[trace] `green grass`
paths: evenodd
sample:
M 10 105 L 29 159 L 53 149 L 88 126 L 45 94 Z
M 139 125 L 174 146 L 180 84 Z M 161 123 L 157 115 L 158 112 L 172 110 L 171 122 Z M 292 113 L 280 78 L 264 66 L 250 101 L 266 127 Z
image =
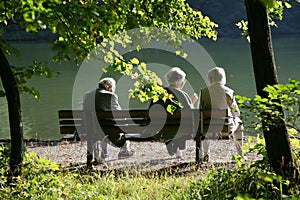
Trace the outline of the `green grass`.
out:
M 234 157 L 236 163 L 236 167 L 227 164 L 221 165 L 214 165 L 209 169 L 203 166 L 197 167 L 188 165 L 184 168 L 179 167 L 175 170 L 171 167 L 154 171 L 144 172 L 127 169 L 120 170 L 102 171 L 89 170 L 85 168 L 79 168 L 74 170 L 62 169 L 55 163 L 45 159 L 37 157 L 36 153 L 27 153 L 24 160 L 22 174 L 16 181 L 15 185 L 7 186 L 6 181 L 7 167 L 9 151 L 8 147 L 1 146 L 0 151 L 0 199 L 109 199 L 281 199 L 284 197 L 289 197 L 286 199 L 300 199 L 300 189 L 298 185 L 294 185 L 289 181 L 277 176 L 268 170 L 268 164 L 265 159 L 250 163 L 246 163 L 240 160 L 240 157 Z M 264 145 L 257 145 L 248 149 L 259 150 Z M 288 193 L 284 194 L 282 187 L 289 186 Z

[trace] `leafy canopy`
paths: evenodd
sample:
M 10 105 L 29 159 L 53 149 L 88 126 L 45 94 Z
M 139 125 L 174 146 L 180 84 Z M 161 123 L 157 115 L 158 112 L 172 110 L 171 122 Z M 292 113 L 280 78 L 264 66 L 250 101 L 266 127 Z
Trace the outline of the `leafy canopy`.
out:
M 203 37 L 207 37 L 216 40 L 217 34 L 216 30 L 217 24 L 213 23 L 207 16 L 203 16 L 201 12 L 193 10 L 184 0 L 102 0 L 39 0 L 5 0 L 0 3 L 0 23 L 8 26 L 12 23 L 17 23 L 28 32 L 38 32 L 45 29 L 51 30 L 57 37 L 54 48 L 58 52 L 54 59 L 55 61 L 68 60 L 73 60 L 78 63 L 90 56 L 91 51 L 97 48 L 105 54 L 104 59 L 108 66 L 113 66 L 114 70 L 118 71 L 136 80 L 135 88 L 130 95 L 137 97 L 142 101 L 157 97 L 166 96 L 161 88 L 161 81 L 151 72 L 146 69 L 145 63 L 139 62 L 136 58 L 126 62 L 114 47 L 118 44 L 125 46 L 133 42 L 130 37 L 126 36 L 126 31 L 137 28 L 154 27 L 161 29 L 167 30 L 166 33 L 172 33 L 172 31 L 176 31 L 196 39 Z M 151 94 L 140 88 L 141 83 L 155 92 Z M 136 75 L 132 73 L 133 66 L 137 66 L 139 70 Z M 114 38 L 115 35 L 123 35 L 122 38 Z M 144 37 L 147 38 L 147 32 L 144 32 Z M 0 29 L 0 36 L 4 30 Z M 185 55 L 179 52 L 178 55 Z M 153 77 L 150 82 L 149 77 Z M 180 41 L 174 43 L 180 44 Z M 139 46 L 135 47 L 139 50 Z M 3 50 L 8 53 L 6 49 Z M 174 41 L 179 39 L 175 38 Z
M 283 13 L 285 8 L 288 9 L 292 7 L 292 6 L 289 2 L 289 0 L 261 0 L 261 1 L 267 8 L 268 9 L 269 21 L 270 26 L 272 26 L 277 27 L 276 20 L 282 20 L 283 18 Z M 235 24 L 242 32 L 242 36 L 247 38 L 248 42 L 250 42 L 250 38 L 248 34 L 248 21 L 242 20 Z

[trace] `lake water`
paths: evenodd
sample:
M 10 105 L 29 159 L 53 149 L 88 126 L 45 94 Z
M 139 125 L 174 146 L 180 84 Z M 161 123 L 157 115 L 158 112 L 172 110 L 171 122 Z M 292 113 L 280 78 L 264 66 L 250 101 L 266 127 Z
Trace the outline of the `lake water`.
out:
M 50 79 L 35 77 L 30 81 L 30 85 L 38 89 L 41 96 L 38 100 L 27 94 L 21 94 L 21 100 L 25 138 L 56 139 L 63 137 L 59 134 L 57 111 L 61 109 L 65 109 L 80 108 L 82 101 L 81 96 L 74 100 L 72 98 L 74 87 L 80 85 L 85 85 L 85 89 L 92 90 L 96 85 L 96 81 L 91 77 L 87 75 L 86 80 L 82 80 L 76 85 L 76 76 L 80 67 L 72 63 L 52 63 L 51 59 L 54 54 L 51 50 L 51 44 L 45 43 L 41 43 L 21 42 L 12 45 L 20 49 L 21 53 L 20 57 L 9 57 L 10 63 L 15 66 L 22 65 L 32 65 L 32 60 L 47 61 L 48 66 L 52 68 L 54 72 L 59 71 L 61 75 Z M 234 88 L 237 94 L 252 97 L 255 93 L 255 85 L 249 44 L 243 39 L 219 39 L 216 43 L 208 40 L 201 40 L 200 43 L 208 53 L 216 64 L 224 67 L 227 74 L 227 85 Z M 273 44 L 277 66 L 279 82 L 286 83 L 290 77 L 299 80 L 300 74 L 300 38 L 274 38 Z M 117 83 L 117 92 L 119 96 L 119 100 L 123 108 L 140 108 L 144 104 L 139 104 L 132 100 L 128 101 L 128 90 L 130 87 L 130 81 L 124 84 L 122 76 Z M 7 106 L 5 98 L 0 98 L 0 138 L 9 138 Z M 199 77 L 195 77 L 195 74 L 187 68 L 181 67 L 186 71 L 188 82 L 186 89 L 189 93 L 196 92 L 199 88 L 203 87 L 204 80 L 203 79 L 198 82 Z M 157 63 L 149 63 L 149 67 L 161 75 L 165 73 L 168 69 L 165 64 Z M 99 76 L 96 72 L 92 74 L 96 77 Z M 197 81 L 196 88 L 193 84 Z M 156 55 L 151 55 L 152 59 Z

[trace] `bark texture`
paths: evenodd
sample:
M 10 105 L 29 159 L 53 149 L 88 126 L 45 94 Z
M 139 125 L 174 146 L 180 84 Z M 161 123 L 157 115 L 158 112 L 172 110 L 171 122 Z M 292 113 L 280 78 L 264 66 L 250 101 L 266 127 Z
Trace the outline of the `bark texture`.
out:
M 268 85 L 273 85 L 278 83 L 277 75 L 273 50 L 267 8 L 260 0 L 245 0 L 248 22 L 248 28 L 249 32 L 253 66 L 256 84 L 257 94 L 263 97 L 267 97 L 267 93 L 262 90 Z M 294 168 L 293 165 L 293 160 L 287 128 L 284 120 L 280 120 L 276 125 L 268 124 L 267 122 L 263 122 L 264 134 L 269 162 L 271 167 L 277 174 L 284 175 L 291 174 Z M 284 112 L 282 108 L 278 106 L 278 110 L 282 113 L 282 118 L 284 119 Z M 268 117 L 271 122 L 272 120 L 272 113 L 265 113 Z
M 17 85 L 12 71 L 8 61 L 5 55 L 0 48 L 0 75 L 5 93 L 8 105 L 9 122 L 10 130 L 11 142 L 10 167 L 8 177 L 9 175 L 9 183 L 13 177 L 17 177 L 21 172 L 21 168 L 22 164 L 24 151 L 23 134 L 22 120 L 21 111 L 21 107 L 19 93 Z

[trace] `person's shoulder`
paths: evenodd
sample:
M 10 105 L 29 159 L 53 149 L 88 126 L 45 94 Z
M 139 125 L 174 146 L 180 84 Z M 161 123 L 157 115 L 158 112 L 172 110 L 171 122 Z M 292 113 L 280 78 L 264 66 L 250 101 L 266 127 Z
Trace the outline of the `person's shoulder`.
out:
M 116 93 L 105 90 L 100 90 L 96 92 L 102 95 L 110 96 L 114 97 L 118 97 Z
M 103 94 L 109 94 L 109 95 L 113 93 L 103 89 L 98 89 L 97 88 L 96 93 Z
M 183 91 L 174 87 L 169 87 L 171 86 L 164 88 L 166 89 L 168 93 L 183 93 Z
M 94 94 L 95 94 L 95 90 L 90 90 L 92 91 L 87 91 L 84 95 L 84 96 L 88 96 Z
M 209 87 L 204 87 L 203 89 L 202 87 L 200 91 L 203 92 L 201 93 L 208 91 L 209 89 Z
M 231 94 L 235 93 L 233 92 L 235 91 L 227 86 L 224 86 L 224 87 L 227 93 L 228 92 Z

